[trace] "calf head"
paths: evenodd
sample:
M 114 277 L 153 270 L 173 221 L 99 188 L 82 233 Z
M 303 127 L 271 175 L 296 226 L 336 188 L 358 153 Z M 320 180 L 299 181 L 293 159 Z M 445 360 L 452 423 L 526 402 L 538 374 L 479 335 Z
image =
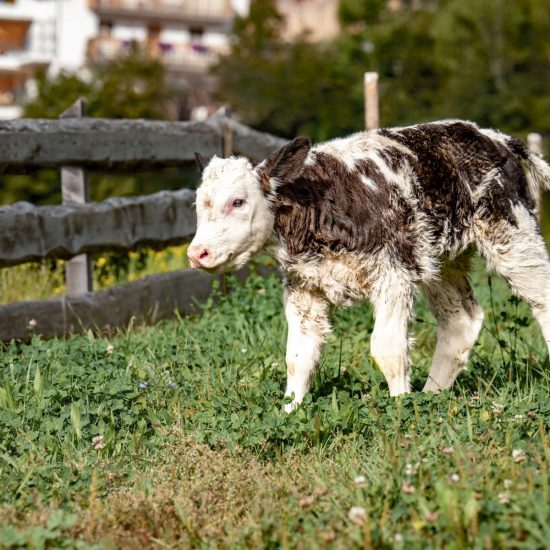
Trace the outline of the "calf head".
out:
M 196 153 L 197 162 L 202 171 L 202 181 L 196 196 L 197 232 L 188 250 L 188 254 L 192 267 L 197 267 L 216 272 L 240 268 L 270 241 L 273 235 L 274 219 L 272 205 L 278 186 L 290 183 L 301 173 L 310 145 L 306 138 L 297 138 L 277 151 L 255 168 L 247 158 L 233 157 L 226 159 L 215 157 L 207 159 Z

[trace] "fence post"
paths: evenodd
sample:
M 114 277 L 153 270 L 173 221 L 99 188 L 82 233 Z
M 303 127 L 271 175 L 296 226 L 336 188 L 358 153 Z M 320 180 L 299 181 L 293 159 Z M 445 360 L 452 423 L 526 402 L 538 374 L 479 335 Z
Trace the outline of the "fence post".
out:
M 66 292 L 68 296 L 74 296 L 92 291 L 92 274 L 90 258 L 87 254 L 82 254 L 72 258 L 65 263 Z M 61 167 L 62 204 L 82 204 L 87 202 L 89 198 L 87 181 L 85 173 L 82 168 L 71 166 Z M 86 106 L 83 99 L 78 99 L 74 104 L 61 114 L 60 118 L 77 118 L 86 116 Z
M 231 156 L 233 151 L 233 133 L 232 129 L 230 125 L 227 121 L 227 119 L 231 118 L 231 109 L 228 107 L 222 107 L 221 111 L 223 116 L 222 131 L 222 157 L 227 158 Z
M 375 129 L 379 127 L 379 106 L 378 83 L 378 72 L 366 72 L 364 75 L 364 91 L 365 113 L 365 126 L 367 130 Z
M 531 152 L 542 156 L 542 138 L 541 134 L 534 132 L 528 133 L 527 139 L 528 147 Z

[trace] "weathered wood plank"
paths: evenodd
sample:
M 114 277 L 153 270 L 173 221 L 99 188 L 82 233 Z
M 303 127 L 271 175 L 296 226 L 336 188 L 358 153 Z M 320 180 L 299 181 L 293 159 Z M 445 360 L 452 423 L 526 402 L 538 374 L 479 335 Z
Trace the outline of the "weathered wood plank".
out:
M 164 274 L 149 276 L 138 281 L 121 285 L 108 290 L 71 297 L 41 301 L 29 301 L 0 306 L 0 341 L 28 340 L 34 332 L 47 338 L 84 332 L 90 329 L 96 332 L 110 331 L 119 328 L 126 328 L 133 318 L 139 323 L 151 324 L 162 318 L 172 318 L 176 311 L 186 314 L 191 314 L 197 312 L 197 303 L 201 303 L 210 295 L 214 281 L 220 281 L 220 277 L 191 270 L 182 270 Z M 251 271 L 245 268 L 234 274 L 240 282 L 244 281 Z M 259 268 L 262 275 L 272 272 L 266 268 Z
M 194 207 L 195 194 L 193 190 L 184 189 L 174 192 L 165 191 L 145 196 L 126 198 L 114 198 L 98 203 L 94 203 L 36 207 L 29 203 L 21 202 L 11 206 L 0 208 L 0 268 L 45 258 L 69 258 L 85 252 L 129 250 L 147 246 L 161 248 L 173 244 L 179 244 L 191 240 L 196 228 L 196 217 Z
M 68 296 L 73 296 L 93 291 L 92 267 L 90 255 L 85 254 L 81 254 L 72 258 L 65 263 L 65 270 L 66 292 Z M 89 190 L 85 172 L 82 168 L 65 166 L 61 168 L 61 178 L 62 200 L 63 204 L 83 204 L 89 202 Z M 63 119 L 70 118 L 80 118 L 86 115 L 86 104 L 81 97 L 59 117 Z
M 207 156 L 221 153 L 225 117 L 215 116 L 203 122 L 168 122 L 145 120 L 115 120 L 88 118 L 55 120 L 25 119 L 9 121 L 0 121 L 0 173 L 22 173 L 45 167 L 78 166 L 91 169 L 149 169 L 159 167 L 176 166 L 194 162 L 194 153 L 199 152 Z M 287 141 L 271 135 L 256 131 L 233 121 L 228 121 L 234 133 L 233 152 L 247 156 L 257 162 Z

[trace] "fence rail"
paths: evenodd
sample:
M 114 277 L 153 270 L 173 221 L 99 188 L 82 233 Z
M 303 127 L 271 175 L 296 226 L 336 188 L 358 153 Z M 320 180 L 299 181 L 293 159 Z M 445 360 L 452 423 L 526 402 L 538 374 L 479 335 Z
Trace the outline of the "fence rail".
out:
M 0 208 L 0 268 L 47 258 L 70 258 L 79 254 L 106 251 L 125 251 L 143 247 L 161 248 L 190 241 L 195 231 L 196 221 L 194 206 L 195 194 L 193 190 L 183 189 L 175 192 L 164 191 L 146 196 L 127 198 L 114 198 L 98 203 L 94 203 L 36 207 L 29 203 L 21 202 L 12 206 Z
M 284 144 L 286 140 L 265 133 L 259 132 L 223 116 L 214 116 L 203 122 L 168 122 L 144 120 L 114 120 L 87 118 L 71 118 L 56 120 L 27 120 L 0 121 L 0 173 L 25 173 L 42 168 L 60 168 L 64 166 L 80 166 L 84 168 L 100 170 L 111 169 L 153 169 L 161 167 L 180 166 L 194 162 L 194 152 L 199 151 L 205 155 L 221 155 L 224 129 L 228 127 L 233 135 L 233 153 L 247 156 L 256 161 L 262 160 L 271 152 Z

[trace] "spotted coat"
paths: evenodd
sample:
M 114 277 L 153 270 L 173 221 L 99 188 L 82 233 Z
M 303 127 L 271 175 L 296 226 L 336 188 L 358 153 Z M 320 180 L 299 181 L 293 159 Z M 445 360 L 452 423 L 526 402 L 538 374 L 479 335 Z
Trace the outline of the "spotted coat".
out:
M 287 395 L 293 395 L 288 411 L 302 401 L 330 327 L 330 306 L 346 306 L 367 298 L 374 304 L 375 324 L 371 338 L 371 354 L 388 381 L 391 396 L 409 391 L 409 349 L 408 326 L 417 290 L 421 289 L 439 324 L 434 362 L 424 390 L 448 389 L 465 365 L 482 323 L 484 313 L 475 301 L 468 280 L 470 258 L 477 249 L 489 264 L 506 278 L 514 291 L 530 304 L 550 349 L 550 265 L 538 223 L 539 194 L 542 187 L 550 187 L 550 167 L 517 139 L 493 130 L 481 129 L 471 122 L 451 120 L 400 128 L 374 130 L 312 146 L 307 138 L 297 138 L 255 167 L 244 158 L 198 160 L 204 169 L 203 182 L 197 193 L 198 230 L 189 252 L 192 265 L 215 271 L 239 267 L 261 250 L 267 250 L 278 260 L 285 276 L 285 310 L 289 327 L 286 358 L 288 375 Z

